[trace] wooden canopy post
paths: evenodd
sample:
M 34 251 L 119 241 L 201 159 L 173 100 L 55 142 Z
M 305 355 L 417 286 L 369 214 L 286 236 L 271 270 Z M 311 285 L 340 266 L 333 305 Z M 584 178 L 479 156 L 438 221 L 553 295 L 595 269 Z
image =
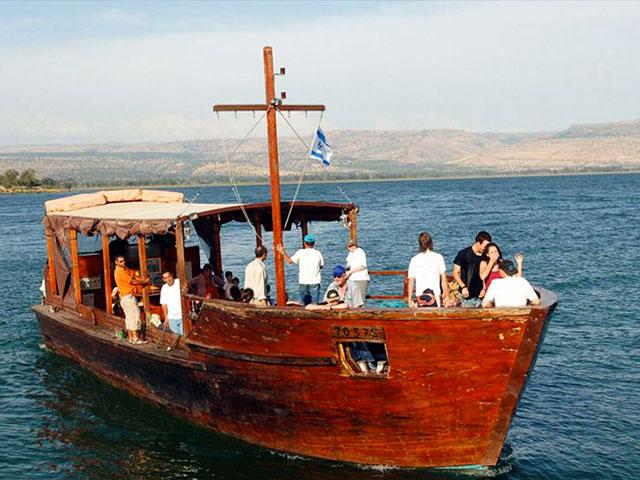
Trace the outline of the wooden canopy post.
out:
M 349 211 L 348 216 L 350 223 L 350 240 L 357 242 L 357 207 L 354 207 Z
M 305 237 L 308 233 L 308 223 L 306 220 L 302 220 L 304 221 L 301 221 L 301 234 L 302 248 L 304 248 L 304 239 Z
M 138 242 L 138 252 L 139 262 L 140 276 L 144 279 L 146 279 L 148 275 L 147 264 L 147 259 L 146 244 L 144 235 L 139 234 L 137 238 Z M 149 288 L 146 284 L 142 290 L 143 307 L 145 319 L 145 323 L 149 321 L 150 316 L 149 299 Z
M 103 286 L 104 284 L 106 308 L 107 313 L 111 314 L 113 313 L 112 296 L 112 275 L 109 244 L 109 235 L 102 235 L 103 270 L 104 279 Z
M 74 296 L 76 304 L 78 305 L 82 304 L 82 295 L 80 282 L 79 263 L 78 241 L 77 236 L 77 230 L 71 228 L 69 231 L 70 246 L 70 250 L 72 265 L 72 282 L 74 289 Z
M 48 231 L 46 232 L 47 242 L 48 264 L 48 273 L 49 291 L 51 295 L 57 295 L 56 272 L 55 268 L 54 245 L 54 236 L 53 232 Z
M 213 241 L 214 259 L 214 263 L 213 268 L 215 273 L 219 276 L 224 277 L 222 269 L 222 260 L 221 237 L 221 224 L 216 221 L 213 224 Z
M 176 268 L 181 290 L 184 291 L 185 287 L 187 284 L 185 264 L 184 238 L 183 225 L 183 221 L 178 221 L 175 228 L 176 244 L 176 255 L 177 263 Z M 183 334 L 188 335 L 192 328 L 191 320 L 188 314 L 186 297 L 181 293 L 182 320 L 183 324 Z
M 265 104 L 233 105 L 214 105 L 213 112 L 262 111 L 266 111 L 269 153 L 272 216 L 273 234 L 274 260 L 276 280 L 276 296 L 278 305 L 285 305 L 286 301 L 284 270 L 284 256 L 277 251 L 277 246 L 282 245 L 281 207 L 277 133 L 276 120 L 276 111 L 325 111 L 324 105 L 282 105 L 282 99 L 275 97 L 275 92 L 272 48 L 266 45 L 263 49 L 263 56 L 265 79 Z M 281 69 L 280 75 L 284 75 L 284 69 Z
M 260 218 L 257 212 L 254 216 L 254 225 L 256 236 L 256 247 L 257 247 L 262 245 L 262 227 Z

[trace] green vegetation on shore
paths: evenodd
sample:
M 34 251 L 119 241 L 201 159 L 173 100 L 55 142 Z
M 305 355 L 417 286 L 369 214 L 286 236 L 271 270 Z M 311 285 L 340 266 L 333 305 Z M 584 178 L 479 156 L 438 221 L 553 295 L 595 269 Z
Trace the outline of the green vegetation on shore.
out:
M 20 172 L 14 169 L 8 169 L 2 174 L 0 174 L 0 192 L 7 193 L 44 191 L 52 191 L 69 190 L 78 185 L 77 181 L 73 179 L 56 180 L 49 177 L 45 177 L 41 179 L 36 177 L 36 173 L 34 169 L 29 168 Z

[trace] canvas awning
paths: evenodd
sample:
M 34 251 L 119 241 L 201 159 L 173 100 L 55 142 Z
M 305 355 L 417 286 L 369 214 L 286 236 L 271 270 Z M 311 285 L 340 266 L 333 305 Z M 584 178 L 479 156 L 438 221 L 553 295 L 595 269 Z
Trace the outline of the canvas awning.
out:
M 265 231 L 272 231 L 271 202 L 266 202 L 243 205 L 238 204 L 186 203 L 179 201 L 167 201 L 182 197 L 174 192 L 135 190 L 125 190 L 116 192 L 98 192 L 90 194 L 82 194 L 47 202 L 47 213 L 44 220 L 46 228 L 60 234 L 69 229 L 75 229 L 85 235 L 116 235 L 124 240 L 132 235 L 166 234 L 171 230 L 176 221 L 191 217 L 198 228 L 198 224 L 213 222 L 221 224 L 233 221 L 246 222 L 248 217 L 252 224 L 259 224 Z M 282 229 L 290 230 L 293 224 L 316 221 L 339 221 L 342 215 L 357 207 L 353 204 L 323 202 L 295 202 L 288 223 Z M 291 208 L 291 202 L 281 202 L 282 221 L 284 222 Z M 145 201 L 145 196 L 157 201 Z M 143 192 L 133 196 L 132 192 Z

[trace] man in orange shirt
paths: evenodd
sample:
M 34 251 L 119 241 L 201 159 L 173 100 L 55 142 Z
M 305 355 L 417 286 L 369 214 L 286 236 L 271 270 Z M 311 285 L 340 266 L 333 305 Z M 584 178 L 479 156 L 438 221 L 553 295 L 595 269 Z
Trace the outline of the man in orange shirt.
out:
M 137 345 L 148 343 L 146 340 L 141 339 L 140 334 L 141 323 L 140 318 L 140 310 L 138 305 L 138 301 L 135 295 L 136 290 L 136 286 L 143 286 L 151 285 L 150 278 L 144 279 L 140 277 L 132 270 L 127 268 L 124 256 L 118 255 L 115 259 L 115 265 L 114 278 L 119 292 L 120 300 L 120 304 L 125 314 L 125 329 L 130 343 Z

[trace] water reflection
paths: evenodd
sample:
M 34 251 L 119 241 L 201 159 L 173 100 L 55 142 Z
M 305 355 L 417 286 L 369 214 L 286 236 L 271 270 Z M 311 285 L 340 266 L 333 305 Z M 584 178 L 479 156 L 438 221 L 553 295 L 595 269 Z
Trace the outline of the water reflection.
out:
M 332 479 L 349 480 L 372 479 L 442 479 L 451 480 L 473 476 L 493 476 L 510 469 L 508 460 L 498 470 L 465 472 L 445 472 L 418 470 L 399 470 L 371 467 L 357 467 L 288 455 L 253 446 L 199 427 L 105 384 L 90 373 L 70 361 L 48 352 L 44 352 L 36 365 L 45 394 L 34 399 L 46 407 L 47 414 L 37 434 L 37 446 L 53 448 L 59 453 L 59 461 L 40 465 L 40 474 L 46 477 L 97 479 L 109 478 L 116 479 L 147 478 L 177 479 L 192 478 L 241 479 Z

